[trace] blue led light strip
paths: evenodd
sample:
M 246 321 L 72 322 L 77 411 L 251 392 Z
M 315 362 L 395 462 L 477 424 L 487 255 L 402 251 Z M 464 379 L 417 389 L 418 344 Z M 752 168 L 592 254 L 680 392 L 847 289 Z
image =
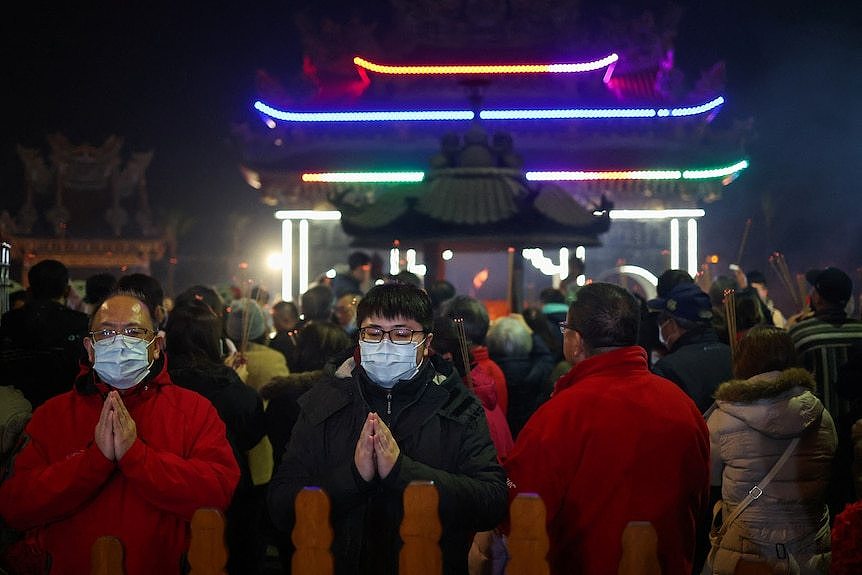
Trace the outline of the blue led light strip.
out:
M 490 110 L 480 110 L 480 118 L 486 120 L 534 120 L 557 119 L 614 119 L 684 117 L 702 114 L 716 109 L 726 101 L 720 96 L 699 106 L 672 108 L 616 108 L 528 109 Z M 254 105 L 255 109 L 271 118 L 285 122 L 380 122 L 403 121 L 461 121 L 474 119 L 474 112 L 465 110 L 371 111 L 315 112 L 304 112 L 282 111 L 257 100 Z

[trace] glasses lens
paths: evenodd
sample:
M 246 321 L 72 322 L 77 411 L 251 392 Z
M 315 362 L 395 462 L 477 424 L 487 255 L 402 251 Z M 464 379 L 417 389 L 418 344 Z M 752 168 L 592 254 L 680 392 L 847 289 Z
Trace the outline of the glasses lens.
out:
M 384 331 L 378 328 L 369 327 L 365 327 L 360 330 L 361 340 L 370 343 L 379 343 L 382 339 Z
M 150 332 L 145 328 L 135 327 L 131 327 L 123 330 L 123 334 L 127 336 L 136 338 L 141 339 L 145 339 Z
M 412 330 L 405 328 L 397 328 L 389 331 L 390 338 L 394 343 L 399 344 L 403 344 L 410 343 L 414 332 Z

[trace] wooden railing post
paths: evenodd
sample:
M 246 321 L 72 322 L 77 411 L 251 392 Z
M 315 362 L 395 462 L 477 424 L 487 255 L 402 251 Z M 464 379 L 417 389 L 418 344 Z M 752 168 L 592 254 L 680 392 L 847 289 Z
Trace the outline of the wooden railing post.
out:
M 747 559 L 740 559 L 736 565 L 734 572 L 734 575 L 773 575 L 773 568 L 766 562 L 761 560 Z
M 124 555 L 122 544 L 118 538 L 111 536 L 103 536 L 96 539 L 91 550 L 91 575 L 124 575 L 123 563 Z
M 400 534 L 403 544 L 399 558 L 399 575 L 438 575 L 442 573 L 442 556 L 439 545 L 442 529 L 438 513 L 439 497 L 436 487 L 432 481 L 413 481 L 406 488 L 403 495 L 404 514 L 400 528 Z
M 521 493 L 516 496 L 510 507 L 510 520 L 511 526 L 508 541 L 509 554 L 510 558 L 506 571 L 506 575 L 548 575 L 550 571 L 546 558 L 549 548 L 549 541 L 546 530 L 546 508 L 539 495 L 532 493 Z
M 646 521 L 629 521 L 622 534 L 622 554 L 617 575 L 661 575 L 661 568 L 658 558 L 658 541 L 657 534 L 652 524 Z
M 315 487 L 306 487 L 298 493 L 295 502 L 295 524 L 292 534 L 292 539 L 295 549 L 291 559 L 291 567 L 293 575 L 332 575 L 334 571 L 334 560 L 330 549 L 334 536 L 330 521 L 330 499 L 323 489 Z
M 190 575 L 226 575 L 225 567 L 228 556 L 224 538 L 225 524 L 224 516 L 219 510 L 210 508 L 201 508 L 194 513 L 191 524 L 191 538 L 188 559 L 191 566 Z

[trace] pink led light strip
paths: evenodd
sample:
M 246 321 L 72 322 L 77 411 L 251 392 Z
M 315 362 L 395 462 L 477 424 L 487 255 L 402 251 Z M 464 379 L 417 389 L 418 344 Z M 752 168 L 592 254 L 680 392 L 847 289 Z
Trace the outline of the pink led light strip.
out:
M 615 64 L 619 58 L 615 52 L 603 58 L 589 62 L 575 63 L 543 64 L 508 64 L 466 65 L 392 65 L 376 64 L 357 55 L 353 60 L 356 65 L 369 71 L 382 74 L 399 75 L 420 75 L 509 74 L 564 73 L 578 73 L 599 70 Z

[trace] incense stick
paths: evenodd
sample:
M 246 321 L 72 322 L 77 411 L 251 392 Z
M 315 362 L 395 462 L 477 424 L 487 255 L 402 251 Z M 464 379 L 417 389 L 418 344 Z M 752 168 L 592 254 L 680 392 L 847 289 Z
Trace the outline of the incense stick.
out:
M 747 240 L 752 223 L 752 218 L 747 218 L 744 230 L 738 251 L 737 256 L 735 263 L 740 264 L 741 260 Z
M 731 351 L 731 358 L 735 358 L 737 343 L 737 328 L 736 321 L 735 298 L 735 293 L 733 289 L 726 289 L 724 292 L 724 304 L 725 316 L 728 333 L 728 341 Z
M 469 356 L 469 351 L 464 326 L 464 322 L 463 318 L 452 318 L 455 325 L 465 374 L 464 379 L 466 384 L 469 389 L 473 389 L 473 385 L 470 367 Z

